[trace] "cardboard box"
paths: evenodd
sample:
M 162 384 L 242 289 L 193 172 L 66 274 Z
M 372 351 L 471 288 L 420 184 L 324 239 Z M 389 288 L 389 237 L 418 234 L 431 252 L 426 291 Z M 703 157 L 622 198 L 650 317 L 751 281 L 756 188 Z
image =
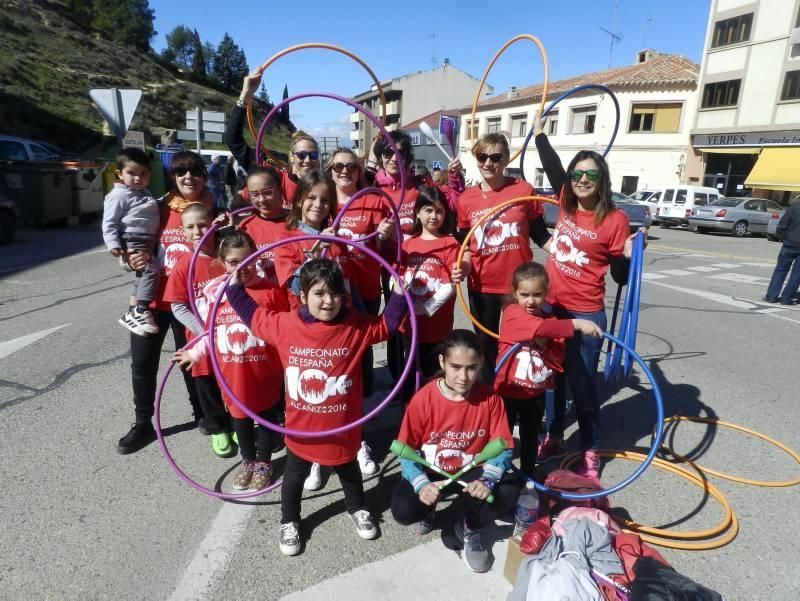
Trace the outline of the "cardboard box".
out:
M 513 586 L 515 583 L 520 563 L 524 556 L 520 549 L 520 540 L 515 538 L 509 538 L 508 543 L 505 565 L 504 566 L 504 576 L 509 583 Z

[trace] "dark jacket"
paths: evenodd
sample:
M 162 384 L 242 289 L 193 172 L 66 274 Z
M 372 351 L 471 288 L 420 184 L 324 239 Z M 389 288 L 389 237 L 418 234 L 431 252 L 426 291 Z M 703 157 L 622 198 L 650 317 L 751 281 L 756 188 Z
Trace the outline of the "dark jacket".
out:
M 785 210 L 784 214 L 780 220 L 776 230 L 777 235 L 782 239 L 783 244 L 787 247 L 795 249 L 800 249 L 800 199 Z

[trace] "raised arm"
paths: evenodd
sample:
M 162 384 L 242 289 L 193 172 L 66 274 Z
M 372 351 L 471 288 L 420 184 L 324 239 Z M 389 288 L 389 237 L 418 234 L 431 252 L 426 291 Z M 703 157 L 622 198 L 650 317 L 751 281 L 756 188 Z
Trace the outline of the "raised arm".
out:
M 543 121 L 537 112 L 534 121 L 535 142 L 543 168 L 554 191 L 559 195 L 567 179 L 567 174 L 562 164 L 558 155 L 551 146 L 547 137 L 543 131 Z

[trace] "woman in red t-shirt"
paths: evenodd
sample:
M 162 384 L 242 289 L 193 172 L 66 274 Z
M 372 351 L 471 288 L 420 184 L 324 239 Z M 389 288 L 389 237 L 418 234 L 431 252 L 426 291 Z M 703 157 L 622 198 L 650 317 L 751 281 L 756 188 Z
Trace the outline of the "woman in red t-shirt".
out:
M 542 130 L 542 119 L 537 115 L 534 123 L 537 149 L 552 188 L 560 191 L 560 211 L 551 241 L 546 268 L 551 283 L 547 299 L 557 317 L 589 319 L 603 330 L 608 326 L 604 303 L 605 291 L 605 276 L 610 267 L 615 281 L 626 282 L 634 235 L 630 235 L 628 217 L 615 207 L 611 198 L 611 184 L 608 166 L 604 158 L 594 151 L 579 151 L 565 170 Z M 602 339 L 577 335 L 567 341 L 563 376 L 557 378 L 553 420 L 548 434 L 539 450 L 542 459 L 563 453 L 563 439 L 566 377 L 573 395 L 580 433 L 583 464 L 578 470 L 588 477 L 598 478 L 600 462 L 596 451 L 599 446 L 599 423 L 600 407 L 596 383 L 596 375 Z
M 528 201 L 513 205 L 498 213 L 475 232 L 471 240 L 472 268 L 468 282 L 470 311 L 483 326 L 494 332 L 498 330 L 501 310 L 505 297 L 510 291 L 510 274 L 518 265 L 532 260 L 531 239 L 542 247 L 549 237 L 544 221 L 541 203 Z M 484 215 L 503 202 L 519 197 L 535 195 L 535 189 L 523 180 L 505 177 L 504 172 L 510 158 L 508 140 L 504 135 L 492 133 L 482 136 L 472 148 L 483 182 L 467 188 L 458 200 L 458 238 L 462 243 L 470 228 Z M 497 351 L 497 340 L 476 328 L 486 358 L 482 380 L 488 383 L 494 381 L 493 367 L 496 363 Z

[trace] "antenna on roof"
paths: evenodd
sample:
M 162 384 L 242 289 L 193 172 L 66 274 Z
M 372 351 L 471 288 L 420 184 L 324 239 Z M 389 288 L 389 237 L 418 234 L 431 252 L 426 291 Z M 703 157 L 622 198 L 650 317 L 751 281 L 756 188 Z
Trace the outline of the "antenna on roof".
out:
M 622 40 L 622 34 L 611 31 L 603 27 L 598 27 L 610 37 L 609 63 L 608 67 L 611 68 L 612 64 L 613 52 L 614 44 Z M 614 9 L 612 21 L 612 29 L 616 29 L 616 20 L 619 4 L 618 0 L 614 3 Z
M 436 68 L 437 61 L 436 52 L 436 33 L 432 33 L 427 35 L 427 37 L 432 39 L 432 53 L 431 58 L 432 68 Z

